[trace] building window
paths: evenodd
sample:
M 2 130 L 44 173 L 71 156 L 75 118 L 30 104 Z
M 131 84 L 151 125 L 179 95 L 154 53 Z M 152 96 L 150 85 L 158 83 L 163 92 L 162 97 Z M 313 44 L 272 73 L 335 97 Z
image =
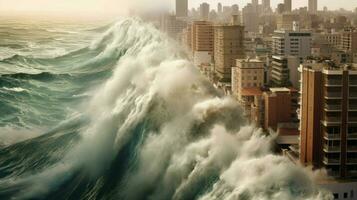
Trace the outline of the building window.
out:
M 333 193 L 334 199 L 339 199 L 339 194 L 338 193 L 334 193 L 334 195 Z
M 348 197 L 348 193 L 344 193 L 344 199 L 347 199 Z

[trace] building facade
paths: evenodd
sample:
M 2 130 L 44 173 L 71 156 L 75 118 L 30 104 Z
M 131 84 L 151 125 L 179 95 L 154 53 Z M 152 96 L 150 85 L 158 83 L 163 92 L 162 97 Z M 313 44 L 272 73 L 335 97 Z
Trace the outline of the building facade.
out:
M 307 64 L 301 65 L 301 102 L 300 115 L 301 123 L 300 127 L 301 131 L 300 136 L 300 160 L 302 164 L 308 165 L 312 165 L 317 168 L 323 167 L 327 169 L 329 175 L 341 178 L 357 178 L 357 80 L 357 73 L 356 66 L 344 67 L 336 68 L 323 63 L 317 64 Z
M 231 83 L 231 77 L 232 67 L 235 67 L 236 63 L 236 59 L 240 59 L 244 58 L 244 46 L 243 42 L 244 38 L 244 27 L 237 25 L 215 25 L 214 28 L 214 55 L 215 71 L 217 75 L 220 82 L 226 82 Z
M 176 0 L 176 17 L 187 17 L 188 15 L 188 0 Z

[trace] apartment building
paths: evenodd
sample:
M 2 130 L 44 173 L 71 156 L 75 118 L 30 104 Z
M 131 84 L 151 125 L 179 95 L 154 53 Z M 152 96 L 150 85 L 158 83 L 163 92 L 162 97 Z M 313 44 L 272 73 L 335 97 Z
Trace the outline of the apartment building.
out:
M 231 79 L 232 67 L 235 67 L 236 63 L 236 59 L 244 59 L 244 43 L 243 45 L 244 37 L 244 27 L 239 25 L 215 25 L 214 28 L 214 55 L 215 71 L 217 75 L 220 82 L 226 82 L 231 83 Z
M 327 169 L 329 175 L 341 178 L 357 178 L 357 67 L 352 65 L 348 66 L 334 67 L 327 63 L 309 63 L 301 65 L 300 69 L 301 75 L 301 100 L 300 117 L 301 121 L 300 128 L 300 163 L 307 165 L 312 165 L 317 168 L 323 167 Z

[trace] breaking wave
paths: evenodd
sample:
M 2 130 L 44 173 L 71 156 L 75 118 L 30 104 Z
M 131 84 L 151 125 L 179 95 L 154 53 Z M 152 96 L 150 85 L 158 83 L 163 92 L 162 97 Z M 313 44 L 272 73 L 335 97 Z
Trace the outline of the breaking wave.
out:
M 314 183 L 314 174 L 308 170 L 294 164 L 285 158 L 272 153 L 274 137 L 263 134 L 261 130 L 248 126 L 241 116 L 242 111 L 233 99 L 223 96 L 195 69 L 177 45 L 158 31 L 152 26 L 137 19 L 128 19 L 119 22 L 111 27 L 85 51 L 66 57 L 65 64 L 70 58 L 81 67 L 60 69 L 68 73 L 76 75 L 84 73 L 91 77 L 95 77 L 101 67 L 104 71 L 113 71 L 100 87 L 95 88 L 92 96 L 85 95 L 81 112 L 72 115 L 41 136 L 6 146 L 0 149 L 0 199 L 137 199 L 218 200 L 249 199 L 253 200 L 320 199 L 332 199 L 330 194 L 318 188 Z M 47 76 L 51 75 L 42 73 L 32 76 Z

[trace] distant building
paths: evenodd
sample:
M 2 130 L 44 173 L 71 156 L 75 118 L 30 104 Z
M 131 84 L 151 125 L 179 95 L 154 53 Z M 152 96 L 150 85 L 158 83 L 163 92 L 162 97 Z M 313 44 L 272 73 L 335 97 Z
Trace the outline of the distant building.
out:
M 262 1 L 263 12 L 270 12 L 271 10 L 271 5 L 270 0 L 262 0 Z
M 300 115 L 301 123 L 300 127 L 301 131 L 300 142 L 300 163 L 307 165 L 312 165 L 316 168 L 323 168 L 327 169 L 328 174 L 335 177 L 348 179 L 357 177 L 357 80 L 357 73 L 356 66 L 344 67 L 334 67 L 325 63 L 306 63 L 301 66 L 301 102 Z
M 257 33 L 259 32 L 259 19 L 257 9 L 253 4 L 248 4 L 242 9 L 243 23 L 244 27 L 245 25 L 245 31 Z
M 212 22 L 204 21 L 194 21 L 191 26 L 192 32 L 191 40 L 192 44 L 191 43 L 195 66 L 203 63 L 211 63 L 213 56 L 213 51 L 214 37 L 213 26 Z
M 171 37 L 175 39 L 179 39 L 180 34 L 182 34 L 182 32 L 187 26 L 187 22 L 183 20 L 177 18 L 176 16 L 172 15 L 163 15 L 161 19 L 161 27 L 162 31 L 166 33 Z
M 275 31 L 273 37 L 273 55 L 284 56 L 295 56 L 301 58 L 305 58 L 311 55 L 311 41 L 312 35 L 311 33 L 306 31 L 292 30 L 278 30 L 280 31 Z
M 187 17 L 188 15 L 188 0 L 176 0 L 176 17 Z
M 300 60 L 298 57 L 290 56 L 273 56 L 272 68 L 270 80 L 272 85 L 278 87 L 285 87 L 292 86 L 296 88 L 300 87 L 299 86 L 299 75 L 298 70 L 300 62 Z
M 277 16 L 277 30 L 292 30 L 293 28 L 293 23 L 299 21 L 299 16 L 294 14 L 286 14 L 286 13 Z
M 341 37 L 341 50 L 342 50 L 346 52 L 353 54 L 353 53 L 357 53 L 357 29 L 349 28 L 348 28 L 344 30 Z
M 207 3 L 202 3 L 200 6 L 200 16 L 201 20 L 208 20 L 209 18 L 210 9 L 210 5 Z
M 214 28 L 214 50 L 215 70 L 218 76 L 218 79 L 222 82 L 226 82 L 231 83 L 231 75 L 232 67 L 235 67 L 236 63 L 236 59 L 240 59 L 244 58 L 244 47 L 243 43 L 244 37 L 244 27 L 239 25 L 216 25 Z
M 223 4 L 219 3 L 218 2 L 217 9 L 218 14 L 222 14 L 223 10 L 222 5 Z
M 285 9 L 285 5 L 282 3 L 278 4 L 277 7 L 276 11 L 279 15 L 280 14 L 284 13 Z
M 242 90 L 248 88 L 259 88 L 264 86 L 264 73 L 265 69 L 264 66 L 264 62 L 261 61 L 256 59 L 237 59 L 236 62 L 236 67 L 232 67 L 232 92 L 237 98 L 239 102 L 243 101 L 243 99 Z
M 284 0 L 284 11 L 288 13 L 290 13 L 292 10 L 292 0 Z
M 318 7 L 318 0 L 309 0 L 308 5 L 308 11 L 311 13 L 317 13 Z

